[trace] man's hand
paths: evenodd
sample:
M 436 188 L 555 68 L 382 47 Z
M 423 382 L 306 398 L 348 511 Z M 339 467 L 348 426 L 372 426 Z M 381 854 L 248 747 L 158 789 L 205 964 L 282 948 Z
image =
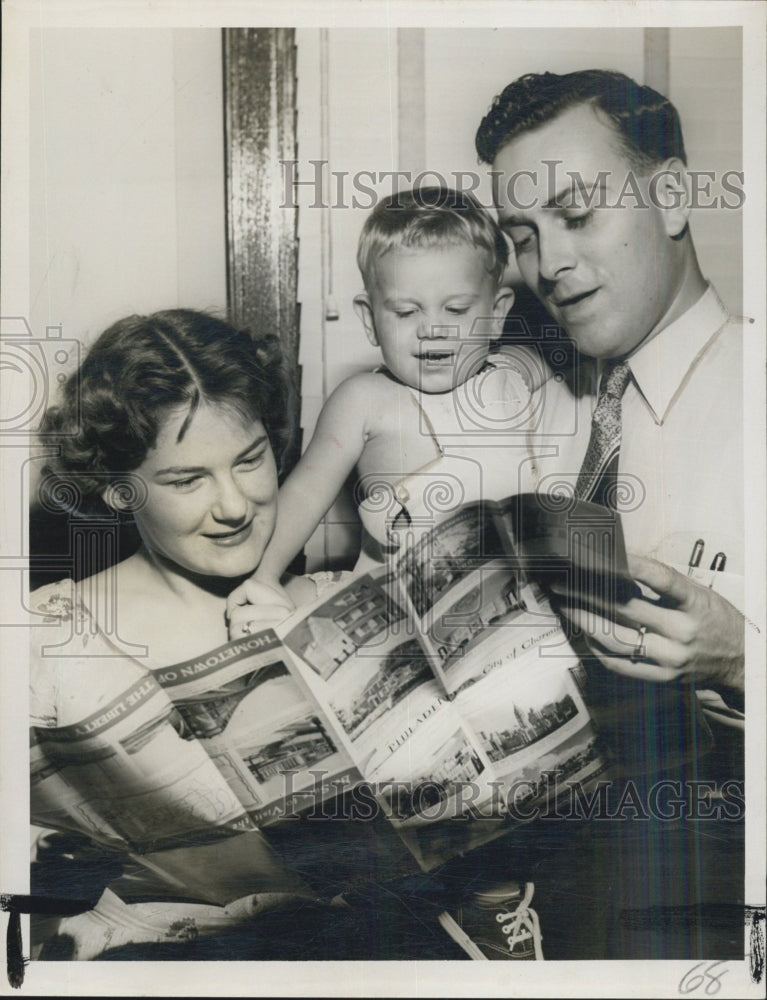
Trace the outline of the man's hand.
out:
M 662 683 L 683 677 L 695 682 L 698 686 L 744 690 L 744 618 L 737 609 L 712 589 L 701 586 L 664 564 L 645 557 L 630 556 L 629 565 L 632 576 L 655 592 L 656 598 L 634 597 L 624 604 L 582 606 L 572 595 L 564 597 L 559 612 L 582 632 L 589 646 L 605 666 L 623 675 Z
M 295 605 L 283 587 L 277 582 L 267 582 L 251 577 L 235 589 L 227 599 L 227 616 L 230 640 L 239 639 L 245 635 L 275 626 L 285 619 L 294 610 Z

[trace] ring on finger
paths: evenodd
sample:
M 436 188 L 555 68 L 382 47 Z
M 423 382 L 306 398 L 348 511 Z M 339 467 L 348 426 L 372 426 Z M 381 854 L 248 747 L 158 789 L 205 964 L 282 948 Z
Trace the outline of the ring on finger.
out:
M 635 663 L 646 658 L 646 650 L 645 637 L 647 630 L 646 626 L 638 626 L 634 648 L 631 655 L 630 662 Z
M 252 621 L 245 622 L 242 626 L 242 630 L 243 634 L 247 635 L 252 634 L 256 630 L 257 624 L 255 621 L 251 620 Z

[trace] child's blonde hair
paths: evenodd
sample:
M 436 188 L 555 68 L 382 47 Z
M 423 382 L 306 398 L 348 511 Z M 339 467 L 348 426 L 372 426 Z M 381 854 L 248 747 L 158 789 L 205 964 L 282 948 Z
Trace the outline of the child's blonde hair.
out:
M 363 226 L 358 245 L 357 262 L 366 287 L 369 291 L 376 260 L 392 249 L 399 247 L 437 247 L 467 243 L 487 252 L 490 265 L 488 269 L 499 283 L 508 262 L 508 247 L 498 225 L 472 194 L 441 186 L 433 186 L 395 193 L 377 204 Z

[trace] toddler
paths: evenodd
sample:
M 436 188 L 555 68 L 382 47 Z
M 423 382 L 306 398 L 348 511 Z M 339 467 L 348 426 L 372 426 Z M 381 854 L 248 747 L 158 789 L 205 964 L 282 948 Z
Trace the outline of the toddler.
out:
M 381 561 L 395 543 L 390 532 L 400 513 L 412 518 L 450 510 L 475 499 L 496 499 L 531 488 L 526 481 L 526 430 L 530 416 L 532 391 L 541 383 L 539 355 L 527 348 L 495 349 L 514 296 L 504 279 L 509 248 L 493 219 L 470 194 L 443 188 L 425 188 L 393 195 L 374 209 L 363 227 L 357 257 L 365 288 L 353 303 L 370 342 L 381 350 L 383 365 L 345 380 L 327 400 L 308 448 L 280 490 L 276 528 L 256 573 L 228 597 L 230 632 L 242 621 L 249 626 L 293 604 L 279 584 L 288 565 L 313 533 L 354 469 L 357 477 L 356 497 L 364 529 L 363 548 L 357 571 Z M 451 913 L 447 908 L 438 916 L 442 926 L 473 958 L 541 958 L 540 933 L 535 912 L 529 907 L 533 883 L 493 883 L 499 864 L 491 864 L 491 882 Z M 450 875 L 426 877 L 421 894 L 433 904 L 449 895 Z
M 533 351 L 522 348 L 492 352 L 515 295 L 503 281 L 508 258 L 507 244 L 497 225 L 472 195 L 445 188 L 423 188 L 395 194 L 378 204 L 365 223 L 358 247 L 358 262 L 366 290 L 353 301 L 370 343 L 380 348 L 383 364 L 373 371 L 348 377 L 325 402 L 310 444 L 280 491 L 276 530 L 254 579 L 274 587 L 317 527 L 355 468 L 357 479 L 355 495 L 364 528 L 363 549 L 357 569 L 381 561 L 390 544 L 389 531 L 399 512 L 423 509 L 425 487 L 440 482 L 442 511 L 447 493 L 456 505 L 480 498 L 496 499 L 525 489 L 519 474 L 525 463 L 524 428 L 539 365 Z

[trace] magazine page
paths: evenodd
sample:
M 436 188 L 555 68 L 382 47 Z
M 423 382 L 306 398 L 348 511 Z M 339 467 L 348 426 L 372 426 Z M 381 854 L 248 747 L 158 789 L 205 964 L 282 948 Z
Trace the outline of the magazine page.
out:
M 517 497 L 498 503 L 473 503 L 442 519 L 418 537 L 410 529 L 410 544 L 397 563 L 396 574 L 405 602 L 419 626 L 422 641 L 465 729 L 472 733 L 478 756 L 487 761 L 492 790 L 476 788 L 464 812 L 487 830 L 505 816 L 506 828 L 534 817 L 564 795 L 587 792 L 609 764 L 577 679 L 583 679 L 583 669 L 548 601 L 546 590 L 534 575 L 536 560 L 518 558 L 510 514 Z M 457 839 L 457 831 L 444 830 L 442 851 L 445 837 Z M 557 573 L 566 569 L 563 558 L 556 562 Z
M 396 575 L 405 606 L 418 625 L 422 644 L 447 693 L 452 695 L 481 672 L 501 664 L 512 650 L 523 651 L 535 645 L 552 630 L 561 637 L 561 631 L 544 598 L 543 590 L 522 573 L 501 504 L 476 502 L 464 506 L 454 514 L 438 520 L 429 530 L 402 536 L 403 552 L 396 564 Z
M 514 495 L 500 502 L 500 506 L 506 529 L 514 541 L 514 552 L 528 577 L 548 586 L 553 584 L 577 594 L 580 600 L 611 603 L 623 603 L 642 592 L 630 575 L 621 518 L 617 511 L 604 505 L 576 499 L 569 494 L 539 492 Z
M 229 788 L 257 825 L 264 826 L 301 812 L 357 780 L 359 776 L 322 711 L 292 675 L 280 639 L 269 629 L 223 645 L 190 661 L 155 671 L 155 677 L 173 702 L 183 723 L 182 738 L 199 742 L 227 782 Z
M 599 615 L 641 593 L 630 574 L 620 514 L 601 505 L 577 500 L 568 494 L 529 493 L 512 496 L 496 503 L 470 503 L 451 516 L 433 518 L 421 525 L 419 534 L 408 528 L 408 544 L 396 568 L 406 606 L 420 623 L 424 648 L 433 656 L 435 668 L 451 696 L 485 673 L 516 660 L 545 641 L 546 650 L 572 667 L 585 654 L 588 683 L 603 674 L 603 668 L 579 645 L 574 653 L 548 603 L 552 587 L 562 601 L 572 595 Z M 645 772 L 664 764 L 705 755 L 712 747 L 712 737 L 693 688 L 688 684 L 657 685 L 622 677 L 609 679 L 615 694 L 609 699 L 596 692 L 605 684 L 586 683 L 585 700 L 590 714 L 615 759 L 615 768 L 626 774 Z M 649 714 L 653 718 L 654 753 L 647 754 L 647 736 L 637 736 Z M 683 719 L 688 739 L 678 740 L 678 728 Z
M 423 651 L 419 626 L 410 619 L 396 597 L 396 581 L 388 569 L 362 575 L 312 607 L 285 635 L 284 642 L 301 661 L 304 680 L 319 702 L 343 730 L 345 744 L 386 815 L 414 853 L 420 865 L 427 869 L 473 844 L 464 836 L 450 845 L 444 835 L 434 836 L 434 847 L 427 849 L 411 831 L 463 814 L 466 788 L 483 788 L 481 799 L 490 798 L 493 773 L 488 759 L 466 727 Z
M 463 685 L 455 695 L 455 703 L 464 722 L 472 728 L 494 768 L 497 779 L 496 808 L 508 812 L 510 822 L 528 822 L 563 800 L 583 795 L 612 763 L 581 692 L 584 670 L 552 612 L 549 626 L 523 630 L 526 637 L 520 641 L 511 630 L 496 629 L 483 645 L 467 654 L 462 665 Z M 543 614 L 546 600 L 539 596 L 538 607 Z
M 31 790 L 31 816 L 38 825 L 86 834 L 106 846 L 146 852 L 253 827 L 236 795 L 230 790 L 198 741 L 183 738 L 184 725 L 178 713 L 155 679 L 145 673 L 95 713 L 83 718 L 79 722 L 56 728 L 32 727 L 31 734 L 32 785 Z M 122 790 L 120 797 L 115 795 L 115 787 Z
M 570 494 L 524 493 L 505 499 L 500 505 L 506 529 L 514 541 L 520 567 L 527 577 L 539 582 L 548 592 L 555 587 L 559 601 L 573 600 L 594 612 L 596 623 L 602 615 L 607 629 L 616 607 L 643 593 L 630 574 L 621 514 L 603 505 L 576 499 Z M 605 685 L 604 670 L 578 641 L 577 635 L 573 639 L 586 667 L 585 700 L 606 746 L 614 758 L 614 774 L 634 775 L 646 773 L 706 755 L 713 747 L 713 738 L 694 686 L 681 677 L 675 683 L 659 684 L 614 674 Z M 701 579 L 692 565 L 687 570 L 688 578 Z M 623 655 L 630 657 L 633 648 L 628 644 Z M 651 732 L 644 720 L 652 718 Z M 711 586 L 711 572 L 705 582 Z
M 239 683 L 236 663 L 253 657 L 253 647 L 263 650 L 256 657 L 256 671 L 263 663 L 266 673 L 275 660 L 276 637 L 271 634 L 248 639 L 248 649 L 230 644 L 199 659 L 151 673 L 126 658 L 121 660 L 111 697 L 95 712 L 81 717 L 71 710 L 67 724 L 55 727 L 33 726 L 30 731 L 31 790 L 30 815 L 37 827 L 84 836 L 121 856 L 129 855 L 143 872 L 113 884 L 114 891 L 126 902 L 152 894 L 155 898 L 174 897 L 222 906 L 259 891 L 305 894 L 308 888 L 277 857 L 247 810 L 255 811 L 230 762 L 234 757 L 208 736 L 223 728 L 253 684 Z M 295 684 L 291 682 L 295 708 L 306 707 Z M 223 681 L 211 681 L 220 664 L 229 665 Z M 168 692 L 186 694 L 177 708 Z M 274 702 L 261 708 L 273 714 Z

